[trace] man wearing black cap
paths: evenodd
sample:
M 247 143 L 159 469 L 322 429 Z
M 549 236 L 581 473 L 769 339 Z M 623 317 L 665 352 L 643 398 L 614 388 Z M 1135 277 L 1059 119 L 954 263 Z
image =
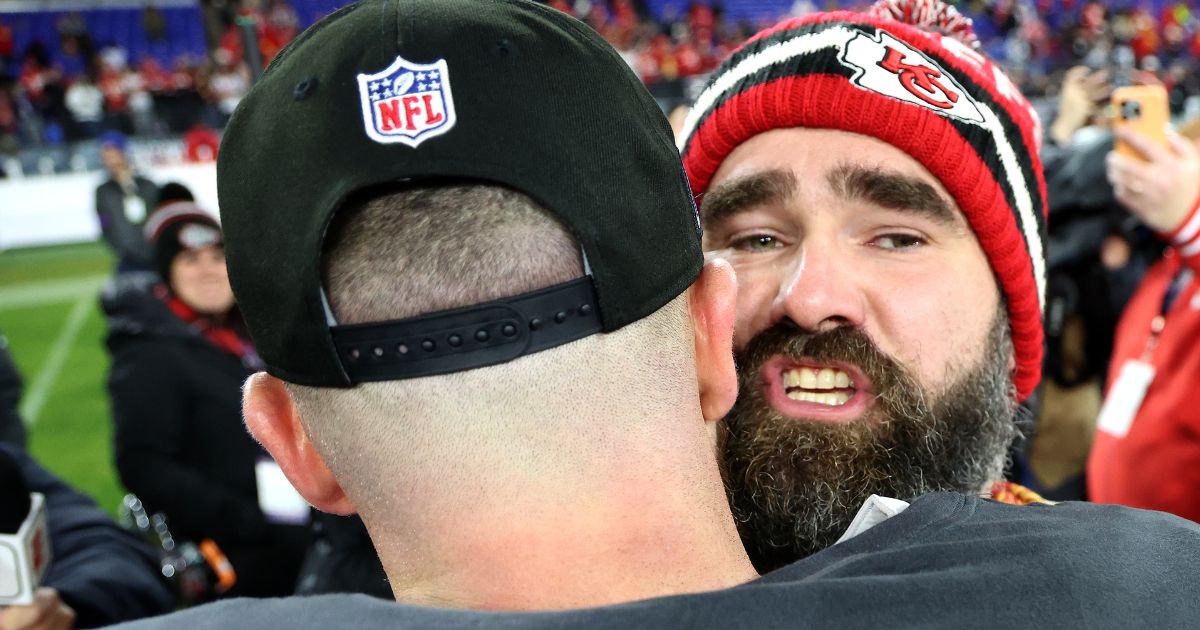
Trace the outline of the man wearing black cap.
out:
M 355 595 L 221 604 L 164 620 L 163 626 L 420 627 L 755 627 L 923 625 L 1118 623 L 1150 614 L 1181 624 L 1195 609 L 1181 576 L 1200 567 L 1200 528 L 1165 515 L 1137 516 L 1117 508 L 1017 508 L 950 493 L 925 497 L 889 519 L 890 503 L 876 499 L 835 547 L 746 585 L 755 576 L 737 539 L 715 462 L 712 424 L 733 404 L 732 280 L 724 263 L 703 263 L 694 207 L 663 115 L 623 61 L 595 33 L 559 12 L 523 0 L 378 0 L 352 5 L 315 25 L 285 49 L 243 101 L 227 128 L 217 173 L 230 278 L 267 370 L 247 380 L 244 408 L 247 423 L 301 493 L 320 510 L 360 513 L 379 551 L 397 599 L 403 606 Z M 1000 544 L 1015 547 L 1005 563 L 988 564 Z M 1139 539 L 1172 536 L 1170 553 Z M 558 610 L 531 615 L 473 611 Z
M 277 59 L 231 120 L 217 169 L 231 281 L 268 372 L 249 379 L 245 394 L 246 422 L 309 501 L 328 512 L 359 512 L 375 542 L 397 598 L 411 603 L 468 608 L 547 609 L 597 605 L 655 595 L 729 587 L 754 576 L 735 531 L 710 443 L 714 422 L 728 410 L 735 393 L 730 348 L 732 278 L 725 266 L 702 267 L 698 224 L 670 132 L 655 103 L 602 39 L 554 10 L 529 2 L 423 2 L 354 4 L 313 27 Z M 377 41 L 345 56 L 325 54 L 348 41 Z M 315 145 L 337 149 L 318 159 L 304 159 Z M 588 102 L 607 105 L 589 113 L 578 107 Z

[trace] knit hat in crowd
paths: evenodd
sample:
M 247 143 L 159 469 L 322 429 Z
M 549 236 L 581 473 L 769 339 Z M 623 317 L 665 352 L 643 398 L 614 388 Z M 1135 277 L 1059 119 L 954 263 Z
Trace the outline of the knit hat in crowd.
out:
M 969 21 L 941 2 L 880 2 L 867 13 L 840 12 L 818 13 L 785 21 L 759 33 L 731 55 L 711 77 L 685 123 L 679 140 L 686 170 L 696 195 L 703 195 L 724 159 L 740 144 L 771 129 L 800 127 L 839 130 L 875 137 L 904 151 L 930 171 L 954 198 L 980 242 L 1006 298 L 1016 359 L 1014 383 L 1021 401 L 1029 396 L 1040 380 L 1043 348 L 1043 316 L 1046 272 L 1044 255 L 1046 192 L 1038 150 L 1042 129 L 1031 106 L 1001 69 L 975 50 Z
M 665 115 L 625 62 L 594 30 L 558 10 L 527 0 L 368 0 L 344 7 L 309 28 L 282 51 L 238 106 L 226 129 L 218 160 L 218 190 L 231 284 L 256 345 L 272 374 L 294 383 L 333 387 L 454 372 L 507 361 L 602 331 L 613 331 L 656 311 L 695 282 L 703 263 L 697 213 Z M 440 181 L 486 181 L 512 188 L 535 200 L 568 228 L 582 247 L 586 276 L 575 281 L 492 302 L 397 321 L 338 325 L 321 288 L 321 249 L 328 225 L 351 196 L 364 190 Z
M 223 245 L 222 230 L 214 217 L 193 203 L 178 201 L 165 206 L 154 212 L 144 226 L 144 235 L 154 248 L 156 268 L 164 282 L 170 283 L 170 266 L 175 257 L 184 251 L 204 248 L 211 245 Z

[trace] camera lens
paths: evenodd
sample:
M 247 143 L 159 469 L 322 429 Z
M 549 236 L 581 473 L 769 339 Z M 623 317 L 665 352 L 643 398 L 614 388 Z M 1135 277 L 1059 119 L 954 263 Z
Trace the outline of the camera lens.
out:
M 1123 119 L 1130 120 L 1135 120 L 1140 118 L 1140 103 L 1137 101 L 1124 101 L 1121 106 L 1121 115 Z

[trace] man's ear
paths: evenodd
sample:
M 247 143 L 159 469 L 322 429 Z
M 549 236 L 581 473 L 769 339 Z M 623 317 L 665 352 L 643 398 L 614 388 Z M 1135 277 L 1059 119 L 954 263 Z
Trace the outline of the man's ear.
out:
M 356 511 L 346 495 L 313 446 L 301 423 L 295 404 L 282 381 L 264 372 L 260 372 L 249 377 L 244 386 L 243 413 L 247 427 L 252 435 L 272 456 L 292 485 L 311 504 L 322 511 L 338 514 L 350 514 Z
M 727 261 L 714 259 L 706 263 L 689 293 L 689 302 L 694 328 L 695 351 L 702 413 L 706 422 L 714 422 L 724 417 L 736 401 L 738 385 L 733 355 L 733 333 L 736 314 L 737 281 L 734 271 Z

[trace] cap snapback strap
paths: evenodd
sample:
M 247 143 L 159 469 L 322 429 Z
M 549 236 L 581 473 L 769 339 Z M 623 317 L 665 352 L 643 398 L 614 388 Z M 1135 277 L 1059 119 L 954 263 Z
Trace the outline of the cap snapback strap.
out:
M 583 277 L 569 282 L 508 298 L 469 307 L 439 312 L 408 319 L 377 323 L 333 326 L 330 331 L 341 364 L 351 383 L 415 378 L 461 371 L 501 363 L 577 340 L 601 330 L 595 289 L 591 277 Z

